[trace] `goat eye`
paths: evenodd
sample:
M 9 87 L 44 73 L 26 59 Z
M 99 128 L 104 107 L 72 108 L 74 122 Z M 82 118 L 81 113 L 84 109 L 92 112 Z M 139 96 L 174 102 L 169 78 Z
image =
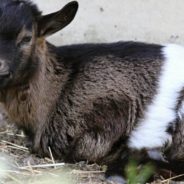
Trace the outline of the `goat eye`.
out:
M 26 36 L 28 37 L 24 37 L 22 40 L 23 43 L 27 43 L 31 41 L 32 37 L 31 36 Z
M 19 44 L 20 45 L 22 45 L 30 42 L 32 38 L 31 36 L 27 36 L 23 38 Z

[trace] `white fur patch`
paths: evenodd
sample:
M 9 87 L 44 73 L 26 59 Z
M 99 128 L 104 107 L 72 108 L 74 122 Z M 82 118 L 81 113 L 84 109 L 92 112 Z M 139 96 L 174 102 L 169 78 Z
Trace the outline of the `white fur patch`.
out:
M 171 140 L 171 136 L 166 131 L 171 122 L 173 122 L 176 118 L 176 114 L 175 109 L 177 100 L 179 96 L 179 92 L 181 91 L 184 86 L 184 47 L 179 46 L 177 45 L 171 44 L 164 47 L 162 51 L 165 58 L 163 63 L 161 74 L 158 83 L 158 88 L 157 93 L 153 99 L 152 103 L 148 106 L 143 119 L 138 123 L 138 127 L 133 130 L 129 140 L 129 145 L 131 148 L 140 149 L 147 148 L 149 149 L 161 147 L 166 143 Z

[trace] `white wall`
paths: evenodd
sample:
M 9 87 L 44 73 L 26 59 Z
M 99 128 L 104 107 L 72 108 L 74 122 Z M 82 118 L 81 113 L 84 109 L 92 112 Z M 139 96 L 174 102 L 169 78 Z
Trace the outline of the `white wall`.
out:
M 74 21 L 66 28 L 57 34 L 48 39 L 54 43 L 58 45 L 65 44 L 85 42 L 109 42 L 123 40 L 134 40 L 151 42 L 160 43 L 164 43 L 171 42 L 180 43 L 184 45 L 184 0 L 78 0 L 79 4 L 79 10 Z M 42 9 L 44 13 L 49 13 L 57 10 L 64 6 L 70 0 L 33 0 Z

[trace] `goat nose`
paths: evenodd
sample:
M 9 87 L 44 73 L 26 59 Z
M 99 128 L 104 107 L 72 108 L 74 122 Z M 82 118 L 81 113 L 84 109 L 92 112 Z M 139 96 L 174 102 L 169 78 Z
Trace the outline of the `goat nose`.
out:
M 4 60 L 0 60 L 0 76 L 8 76 L 10 74 L 8 66 L 5 62 Z

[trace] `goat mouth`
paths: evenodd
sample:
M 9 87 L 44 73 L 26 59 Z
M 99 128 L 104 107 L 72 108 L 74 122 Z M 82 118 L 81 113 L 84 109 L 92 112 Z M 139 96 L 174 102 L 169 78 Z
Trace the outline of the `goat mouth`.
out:
M 12 76 L 10 72 L 0 72 L 0 90 L 7 88 L 10 84 L 11 86 L 11 82 Z
M 0 78 L 9 78 L 11 75 L 12 74 L 8 71 L 0 71 Z

